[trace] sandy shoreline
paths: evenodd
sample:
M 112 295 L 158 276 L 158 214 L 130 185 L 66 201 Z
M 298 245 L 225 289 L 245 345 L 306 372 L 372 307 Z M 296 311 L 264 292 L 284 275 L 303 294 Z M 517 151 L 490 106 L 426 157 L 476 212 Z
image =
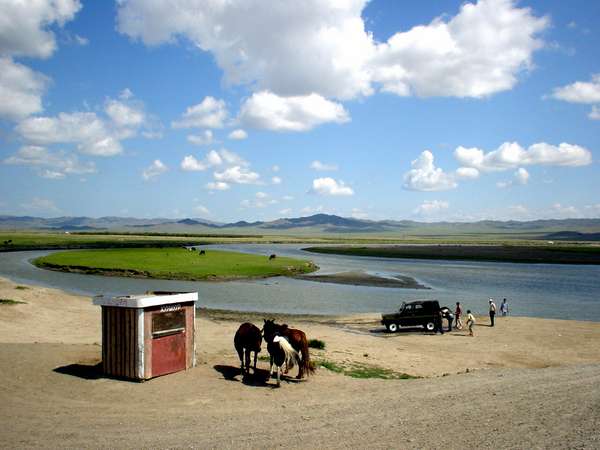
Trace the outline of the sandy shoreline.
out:
M 599 446 L 597 428 L 600 423 L 600 323 L 511 317 L 498 320 L 496 328 L 487 327 L 485 318 L 479 318 L 475 338 L 467 337 L 465 331 L 439 335 L 410 331 L 394 334 L 385 333 L 375 313 L 349 316 L 267 315 L 304 330 L 309 337 L 326 341 L 325 351 L 311 350 L 312 359 L 347 366 L 358 364 L 424 377 L 416 380 L 355 379 L 320 367 L 311 379 L 299 383 L 287 379 L 279 390 L 262 378 L 269 363 L 259 360 L 259 376 L 248 384 L 241 383 L 232 339 L 239 322 L 249 320 L 259 325 L 264 314 L 200 309 L 197 317 L 198 368 L 139 384 L 104 378 L 94 369 L 100 361 L 100 310 L 87 298 L 52 289 L 30 286 L 23 289 L 8 280 L 0 279 L 0 297 L 27 302 L 15 305 L 0 305 L 0 419 L 4 425 L 0 433 L 0 447 L 15 448 L 48 447 L 96 448 L 100 447 L 303 448 L 462 448 L 467 447 L 490 448 L 590 448 Z

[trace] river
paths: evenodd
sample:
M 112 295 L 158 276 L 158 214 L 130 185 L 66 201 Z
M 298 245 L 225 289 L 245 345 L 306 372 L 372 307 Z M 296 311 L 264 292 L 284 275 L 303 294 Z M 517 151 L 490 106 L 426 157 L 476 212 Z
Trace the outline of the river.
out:
M 56 272 L 39 269 L 29 263 L 31 259 L 51 253 L 47 251 L 0 253 L 0 275 L 16 282 L 48 286 L 83 295 L 142 293 L 149 290 L 197 291 L 199 296 L 198 306 L 245 311 L 262 311 L 286 313 L 341 314 L 394 311 L 403 301 L 422 299 L 438 299 L 442 305 L 452 306 L 459 300 L 465 311 L 468 307 L 478 314 L 486 314 L 488 297 L 495 298 L 498 307 L 503 297 L 508 299 L 511 315 L 549 318 L 600 321 L 600 266 L 581 265 L 531 264 L 394 259 L 367 257 L 356 257 L 307 253 L 300 249 L 307 245 L 260 244 L 206 246 L 207 252 L 212 248 L 268 255 L 274 254 L 312 259 L 320 268 L 320 273 L 329 273 L 360 270 L 375 274 L 390 275 L 400 274 L 412 277 L 433 289 L 429 290 L 399 289 L 342 285 L 312 282 L 281 277 L 250 281 L 214 282 L 192 282 L 96 276 Z

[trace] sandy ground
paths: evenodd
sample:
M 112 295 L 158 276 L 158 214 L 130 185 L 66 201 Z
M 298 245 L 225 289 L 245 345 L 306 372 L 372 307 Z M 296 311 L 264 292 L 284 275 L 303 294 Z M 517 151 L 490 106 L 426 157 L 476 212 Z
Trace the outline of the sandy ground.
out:
M 258 374 L 242 381 L 231 339 L 240 321 L 249 320 L 259 325 L 263 315 L 201 310 L 197 320 L 198 368 L 140 383 L 103 378 L 96 367 L 100 360 L 100 311 L 89 299 L 35 286 L 22 289 L 0 278 L 0 297 L 28 302 L 20 305 L 0 305 L 0 448 L 66 447 L 81 448 L 439 448 L 600 448 L 600 323 L 518 318 L 498 318 L 496 328 L 487 327 L 485 318 L 479 318 L 474 339 L 461 332 L 437 335 L 413 331 L 386 334 L 374 315 L 343 317 L 296 316 L 276 318 L 326 342 L 326 350 L 311 352 L 314 361 L 327 360 L 342 366 L 365 365 L 423 377 L 407 380 L 355 379 L 320 367 L 312 378 L 299 382 L 289 378 L 278 389 L 266 377 L 267 362 L 260 360 Z

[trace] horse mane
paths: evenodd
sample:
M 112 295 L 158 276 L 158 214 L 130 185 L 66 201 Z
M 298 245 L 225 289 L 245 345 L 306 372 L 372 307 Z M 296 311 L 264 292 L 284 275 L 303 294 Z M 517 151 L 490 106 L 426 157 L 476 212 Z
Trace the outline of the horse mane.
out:
M 277 335 L 273 338 L 273 342 L 278 343 L 285 355 L 285 361 L 289 369 L 293 368 L 296 363 L 300 364 L 301 360 L 301 356 L 291 345 L 285 337 Z

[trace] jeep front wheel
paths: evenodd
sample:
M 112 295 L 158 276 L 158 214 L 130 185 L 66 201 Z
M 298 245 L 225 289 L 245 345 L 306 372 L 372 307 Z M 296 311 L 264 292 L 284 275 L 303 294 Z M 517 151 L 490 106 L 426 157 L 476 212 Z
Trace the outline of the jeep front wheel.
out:
M 426 330 L 432 332 L 430 331 L 434 331 L 435 327 L 435 324 L 432 322 L 427 322 L 424 327 L 425 329 Z
M 395 323 L 390 323 L 386 325 L 388 331 L 394 333 L 398 331 L 398 325 Z

